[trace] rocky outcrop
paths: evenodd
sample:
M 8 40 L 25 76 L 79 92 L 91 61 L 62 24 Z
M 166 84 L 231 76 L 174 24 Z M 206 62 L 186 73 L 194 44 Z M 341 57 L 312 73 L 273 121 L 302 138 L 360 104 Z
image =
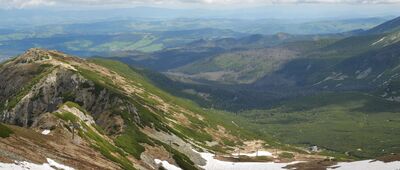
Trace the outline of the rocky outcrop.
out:
M 111 133 L 116 133 L 122 131 L 121 123 L 115 126 L 114 122 L 122 122 L 120 121 L 115 121 L 121 119 L 119 115 L 110 114 L 113 109 L 118 109 L 122 111 L 126 111 L 134 115 L 134 120 L 138 121 L 139 117 L 133 104 L 125 101 L 105 88 L 98 87 L 91 81 L 86 79 L 77 72 L 76 71 L 60 67 L 55 69 L 46 75 L 26 93 L 18 103 L 12 108 L 4 110 L 1 116 L 1 121 L 10 124 L 26 127 L 30 127 L 37 118 L 42 114 L 48 112 L 53 112 L 58 109 L 59 106 L 67 101 L 71 101 L 77 103 L 89 112 L 90 112 L 95 119 L 97 124 L 108 130 Z M 8 96 L 4 96 L 5 99 Z

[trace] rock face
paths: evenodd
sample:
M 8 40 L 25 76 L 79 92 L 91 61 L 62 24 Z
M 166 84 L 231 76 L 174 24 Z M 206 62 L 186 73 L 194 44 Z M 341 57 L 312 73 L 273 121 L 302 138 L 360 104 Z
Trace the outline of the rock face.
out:
M 72 101 L 79 104 L 86 110 L 90 112 L 98 124 L 109 132 L 114 133 L 120 132 L 122 127 L 111 122 L 121 118 L 115 115 L 110 114 L 112 110 L 116 108 L 127 111 L 133 115 L 135 120 L 139 122 L 139 117 L 133 104 L 125 101 L 118 96 L 111 94 L 107 89 L 96 86 L 92 81 L 86 79 L 76 71 L 63 67 L 58 66 L 54 67 L 41 63 L 42 61 L 49 60 L 53 57 L 51 54 L 37 49 L 33 49 L 24 54 L 11 63 L 5 66 L 0 72 L 0 77 L 2 80 L 0 87 L 4 87 L 5 90 L 0 91 L 0 98 L 6 108 L 1 115 L 1 122 L 26 127 L 31 127 L 40 115 L 47 112 L 54 112 L 62 104 L 67 101 Z M 24 77 L 30 72 L 40 76 L 35 78 L 32 76 Z M 32 84 L 31 89 L 20 89 L 25 85 Z M 18 90 L 20 91 L 16 97 L 15 94 Z
M 46 60 L 50 60 L 52 59 L 52 55 L 50 53 L 56 52 L 54 51 L 44 51 L 40 49 L 34 48 L 33 48 L 29 50 L 22 55 L 17 58 L 15 62 L 18 63 L 31 63 L 38 62 Z

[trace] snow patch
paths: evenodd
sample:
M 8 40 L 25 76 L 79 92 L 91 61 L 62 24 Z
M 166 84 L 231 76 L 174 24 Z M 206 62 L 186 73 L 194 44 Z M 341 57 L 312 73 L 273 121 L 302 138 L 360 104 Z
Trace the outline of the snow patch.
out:
M 74 168 L 69 167 L 62 164 L 60 164 L 49 158 L 47 158 L 48 163 L 45 163 L 41 165 L 39 164 L 35 164 L 30 162 L 22 161 L 23 162 L 16 161 L 13 163 L 1 163 L 0 161 L 0 170 L 42 170 L 74 170 Z
M 363 170 L 384 170 L 382 169 L 391 170 L 398 170 L 400 167 L 400 161 L 389 162 L 387 163 L 380 161 L 366 160 L 362 160 L 364 161 L 349 162 L 345 162 L 339 163 L 336 165 L 329 167 L 328 170 L 358 170 L 356 169 Z
M 213 157 L 216 155 L 209 153 L 199 153 L 203 159 L 204 158 L 207 162 L 206 165 L 201 167 L 207 170 L 229 170 L 233 169 L 238 170 L 249 170 L 253 169 L 262 170 L 281 170 L 286 169 L 282 167 L 284 167 L 291 164 L 300 163 L 298 162 L 285 163 L 265 162 L 230 162 L 218 160 Z M 263 153 L 267 155 L 267 152 Z
M 41 133 L 44 135 L 48 135 L 51 131 L 46 129 L 47 130 L 43 130 Z
M 331 75 L 322 80 L 321 81 L 314 84 L 313 85 L 313 86 L 318 85 L 324 82 L 331 80 L 339 81 L 344 80 L 347 78 L 348 78 L 348 76 L 343 74 L 344 73 L 340 73 L 332 72 Z
M 379 74 L 373 81 L 374 82 L 378 80 L 385 72 L 383 72 Z
M 47 161 L 51 167 L 55 167 L 55 169 L 71 170 L 74 170 L 74 168 L 69 167 L 62 164 L 60 164 L 49 158 L 47 158 Z
M 365 70 L 361 72 L 360 71 L 356 77 L 356 79 L 364 79 L 365 78 L 371 73 L 372 69 L 373 68 L 369 68 Z
M 157 164 L 161 164 L 165 169 L 170 170 L 182 170 L 182 169 L 174 165 L 169 163 L 170 162 L 164 161 L 162 161 L 158 159 L 154 159 L 155 163 Z
M 373 46 L 383 41 L 386 37 L 384 37 L 375 42 L 371 44 Z
M 400 102 L 400 97 L 398 96 L 394 96 L 386 98 L 386 100 L 396 102 Z
M 271 153 L 267 151 L 258 151 L 258 156 L 267 156 L 272 157 L 272 153 Z M 253 152 L 255 153 L 240 153 L 241 156 L 255 157 L 257 156 L 257 152 Z M 238 153 L 233 153 L 235 154 L 231 154 L 234 156 L 238 156 Z

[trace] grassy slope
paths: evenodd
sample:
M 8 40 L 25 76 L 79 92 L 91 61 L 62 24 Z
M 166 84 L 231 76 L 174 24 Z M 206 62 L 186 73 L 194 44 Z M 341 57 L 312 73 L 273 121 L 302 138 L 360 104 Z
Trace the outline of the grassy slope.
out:
M 236 119 L 229 114 L 218 111 L 212 110 L 205 110 L 199 107 L 198 105 L 187 99 L 179 98 L 172 95 L 168 93 L 163 91 L 150 83 L 151 81 L 146 78 L 142 76 L 127 65 L 116 61 L 111 60 L 99 59 L 92 59 L 91 62 L 101 65 L 108 68 L 133 81 L 143 87 L 147 91 L 152 93 L 160 97 L 164 100 L 169 102 L 169 104 L 174 105 L 178 105 L 193 112 L 200 114 L 206 117 L 207 121 L 207 126 L 216 127 L 216 125 L 221 124 L 230 131 L 234 133 L 241 133 L 245 137 L 251 138 L 253 134 L 245 130 L 239 129 L 231 123 L 230 119 Z M 151 103 L 153 101 L 149 100 L 151 101 L 146 101 Z
M 151 81 L 142 76 L 127 65 L 113 60 L 95 59 L 90 61 L 110 69 L 129 79 L 134 80 L 134 82 L 140 84 L 143 88 L 169 102 L 169 104 L 173 104 L 181 106 L 205 117 L 206 121 L 195 121 L 198 119 L 194 119 L 187 115 L 189 119 L 195 127 L 205 127 L 217 128 L 217 125 L 221 125 L 225 128 L 227 132 L 239 137 L 243 140 L 260 139 L 260 137 L 265 140 L 272 147 L 301 152 L 303 151 L 290 145 L 279 142 L 275 138 L 260 131 L 252 129 L 252 122 L 242 118 L 243 117 L 219 110 L 201 108 L 190 100 L 176 97 L 159 89 L 159 88 L 150 83 Z M 175 128 L 179 131 L 178 136 L 183 134 L 182 138 L 189 137 L 198 141 L 203 142 L 208 140 L 209 136 L 198 130 L 194 132 L 193 129 L 185 128 L 187 129 L 180 129 L 183 127 L 177 126 Z M 220 145 L 210 148 L 203 145 L 203 147 L 220 152 L 226 152 L 226 150 L 222 149 Z M 224 145 L 230 146 L 235 145 L 234 141 L 226 140 L 223 141 Z M 149 115 L 147 113 L 141 116 Z
M 261 132 L 266 136 L 272 136 L 286 143 L 302 145 L 304 146 L 315 145 L 340 153 L 347 153 L 352 156 L 360 158 L 373 157 L 400 151 L 399 142 L 400 144 L 400 117 L 398 104 L 386 101 L 367 95 L 359 93 L 329 93 L 312 96 L 310 96 L 283 103 L 276 107 L 269 110 L 255 110 L 242 113 L 242 115 L 252 121 L 252 128 Z

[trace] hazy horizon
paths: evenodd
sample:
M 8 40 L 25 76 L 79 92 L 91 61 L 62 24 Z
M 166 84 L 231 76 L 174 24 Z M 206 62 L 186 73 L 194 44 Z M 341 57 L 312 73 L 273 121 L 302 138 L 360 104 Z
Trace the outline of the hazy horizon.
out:
M 400 1 L 396 0 L 282 0 L 269 0 L 265 1 L 257 0 L 157 0 L 146 1 L 142 0 L 114 0 L 110 1 L 102 0 L 85 0 L 81 1 L 71 0 L 64 1 L 56 0 L 16 0 L 10 1 L 4 0 L 0 0 L 0 14 L 5 15 L 22 15 L 26 13 L 34 16 L 47 11 L 59 12 L 74 11 L 79 13 L 84 16 L 84 12 L 92 12 L 107 11 L 110 13 L 126 12 L 121 16 L 130 17 L 142 17 L 148 15 L 149 18 L 223 18 L 246 19 L 261 19 L 265 18 L 270 19 L 340 19 L 365 18 L 374 17 L 400 16 Z M 66 12 L 65 16 L 71 15 Z

